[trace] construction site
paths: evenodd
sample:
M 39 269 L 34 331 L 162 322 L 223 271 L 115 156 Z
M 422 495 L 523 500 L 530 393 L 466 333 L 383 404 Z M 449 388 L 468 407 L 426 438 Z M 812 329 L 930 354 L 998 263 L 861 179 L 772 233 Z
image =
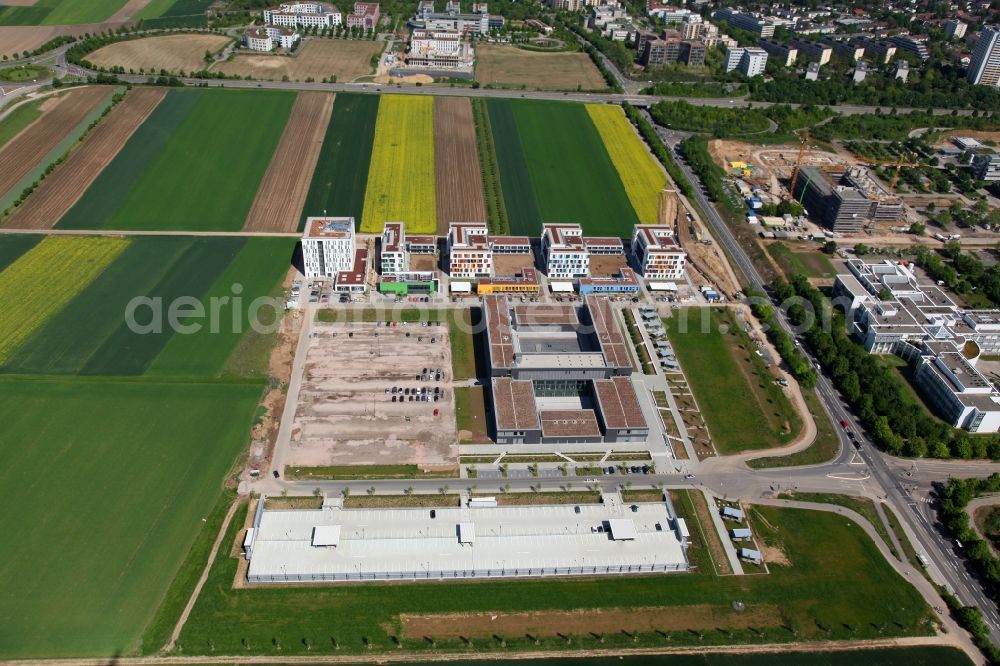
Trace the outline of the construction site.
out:
M 704 223 L 684 198 L 674 190 L 665 189 L 660 193 L 659 210 L 659 222 L 663 224 L 676 226 L 677 242 L 687 254 L 686 271 L 691 282 L 696 286 L 713 286 L 729 296 L 742 290 L 728 262 L 724 257 L 720 248 L 710 236 Z

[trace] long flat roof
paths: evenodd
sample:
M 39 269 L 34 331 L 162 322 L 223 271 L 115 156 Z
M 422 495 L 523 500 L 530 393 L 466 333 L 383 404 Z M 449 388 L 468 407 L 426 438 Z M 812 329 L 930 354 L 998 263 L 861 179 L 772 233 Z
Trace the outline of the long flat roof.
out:
M 610 428 L 621 429 L 635 429 L 648 427 L 632 383 L 630 379 L 623 377 L 616 377 L 609 380 L 594 381 L 594 385 L 600 409 L 605 425 Z
M 507 377 L 494 378 L 492 384 L 493 402 L 496 413 L 495 417 L 498 429 L 505 430 L 536 430 L 540 427 L 538 414 L 536 409 L 533 385 L 531 381 L 523 380 L 513 380 Z
M 343 239 L 352 238 L 354 235 L 354 218 L 350 217 L 311 217 L 307 219 L 305 238 L 324 238 Z
M 686 569 L 685 555 L 675 531 L 670 528 L 672 517 L 665 502 L 635 504 L 636 508 L 604 504 L 437 508 L 433 519 L 427 509 L 345 509 L 330 504 L 316 510 L 263 510 L 254 537 L 247 578 L 253 583 L 284 582 L 306 583 L 352 580 L 399 580 L 483 577 L 629 573 Z M 336 545 L 312 546 L 313 533 L 334 526 L 340 532 Z
M 513 367 L 514 357 L 513 334 L 506 298 L 498 295 L 489 295 L 484 298 L 483 304 L 487 325 L 490 358 L 494 367 L 505 368 Z
M 544 304 L 533 306 L 518 305 L 513 308 L 514 318 L 518 325 L 549 325 L 572 324 L 578 323 L 576 308 L 571 305 Z
M 544 410 L 539 413 L 541 421 L 542 433 L 544 437 L 601 437 L 601 432 L 597 420 L 595 411 L 587 409 L 578 410 Z
M 613 319 L 613 315 L 610 304 L 606 298 L 598 296 L 587 296 L 586 303 L 589 312 L 602 350 L 608 363 L 615 367 L 631 367 L 632 363 L 619 328 Z

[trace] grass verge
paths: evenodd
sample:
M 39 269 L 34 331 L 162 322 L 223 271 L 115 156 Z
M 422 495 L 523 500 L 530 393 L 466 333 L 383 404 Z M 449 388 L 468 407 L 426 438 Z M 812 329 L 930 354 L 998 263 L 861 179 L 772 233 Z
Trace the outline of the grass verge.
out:
M 313 467 L 285 466 L 285 478 L 293 480 L 347 480 L 433 478 L 458 478 L 458 467 L 445 470 L 421 470 L 418 465 L 342 465 L 340 466 L 317 466 Z
M 810 493 L 791 492 L 779 494 L 779 498 L 808 502 L 812 502 L 837 505 L 853 510 L 868 520 L 893 555 L 898 558 L 899 556 L 892 544 L 884 524 L 879 518 L 873 500 L 863 497 L 859 497 L 830 493 Z
M 746 462 L 751 469 L 778 468 L 820 464 L 827 462 L 836 457 L 840 447 L 840 442 L 835 427 L 822 408 L 814 391 L 810 390 L 803 390 L 803 395 L 808 409 L 816 423 L 817 433 L 815 438 L 810 446 L 804 450 L 787 456 L 783 456 L 753 459 Z

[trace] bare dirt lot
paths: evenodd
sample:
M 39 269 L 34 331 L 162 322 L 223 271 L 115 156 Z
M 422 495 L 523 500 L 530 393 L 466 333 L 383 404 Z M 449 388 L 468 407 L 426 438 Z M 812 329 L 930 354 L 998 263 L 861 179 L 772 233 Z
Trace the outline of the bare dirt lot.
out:
M 0 55 L 20 55 L 24 50 L 32 51 L 55 37 L 65 35 L 81 36 L 87 33 L 98 34 L 108 30 L 115 30 L 123 24 L 107 22 L 98 24 L 35 26 L 0 26 Z
M 86 87 L 59 97 L 58 102 L 46 109 L 40 117 L 0 149 L 0 195 L 5 195 L 36 167 L 41 160 L 58 146 L 81 122 L 114 92 L 110 87 Z
M 493 258 L 494 266 L 494 274 L 498 276 L 512 276 L 520 274 L 524 268 L 530 268 L 534 267 L 534 259 L 533 255 L 513 254 L 495 254 Z
M 591 275 L 595 277 L 610 276 L 619 275 L 620 269 L 627 266 L 627 258 L 623 255 L 591 255 L 589 264 Z
M 608 86 L 587 54 L 578 52 L 536 52 L 505 45 L 481 45 L 476 48 L 476 80 L 485 85 L 524 86 L 530 89 L 549 90 L 576 90 L 578 86 L 584 90 L 604 90 Z
M 38 229 L 50 229 L 72 207 L 125 144 L 135 131 L 163 99 L 166 93 L 165 88 L 135 88 L 103 119 L 60 167 L 40 185 L 38 189 L 11 216 L 4 225 L 13 228 Z
M 437 97 L 434 104 L 436 195 L 438 220 L 437 225 L 438 235 L 446 235 L 450 222 L 466 222 L 486 221 L 486 216 L 471 105 L 469 98 Z
M 244 231 L 296 231 L 333 107 L 334 95 L 329 93 L 303 92 L 298 95 L 276 151 L 258 190 L 244 227 Z
M 447 325 L 431 326 L 410 325 L 378 326 L 374 323 L 350 322 L 331 324 L 317 323 L 308 348 L 302 386 L 300 391 L 287 464 L 293 466 L 400 464 L 434 465 L 458 463 L 458 453 L 449 333 Z M 415 379 L 426 368 L 441 368 L 441 381 Z M 439 387 L 441 400 L 411 401 L 413 390 L 431 397 Z M 412 395 L 399 395 L 404 388 Z M 395 396 L 390 392 L 393 387 L 398 388 Z
M 162 69 L 172 72 L 190 72 L 205 69 L 204 55 L 206 51 L 214 53 L 223 49 L 231 42 L 231 38 L 218 35 L 196 34 L 177 34 L 151 37 L 115 43 L 101 48 L 87 55 L 86 60 L 99 67 L 110 67 L 119 66 L 129 70 L 158 71 Z
M 700 604 L 687 606 L 622 609 L 583 609 L 576 611 L 551 611 L 512 613 L 486 613 L 415 615 L 403 614 L 400 618 L 405 635 L 409 637 L 430 636 L 437 638 L 468 638 L 500 636 L 530 636 L 576 635 L 593 632 L 597 634 L 625 632 L 680 631 L 688 630 L 697 631 L 717 629 L 745 629 L 751 627 L 773 627 L 782 625 L 780 608 L 773 605 L 757 605 L 738 612 L 727 606 Z
M 437 255 L 419 255 L 415 254 L 410 256 L 410 270 L 415 271 L 432 271 L 440 269 L 439 268 Z
M 729 162 L 745 162 L 754 166 L 756 172 L 742 178 L 748 182 L 759 186 L 776 195 L 781 193 L 776 179 L 790 180 L 798 154 L 798 146 L 783 146 L 779 145 L 762 147 L 735 141 L 713 140 L 709 142 L 709 152 L 715 162 L 730 173 Z M 856 163 L 852 156 L 818 150 L 807 150 L 803 157 L 803 164 L 825 168 Z
M 310 39 L 302 47 L 299 53 L 293 56 L 238 54 L 228 61 L 216 64 L 211 70 L 231 75 L 250 76 L 255 79 L 268 80 L 280 80 L 285 76 L 294 81 L 301 81 L 311 77 L 318 81 L 335 75 L 340 83 L 349 82 L 356 78 L 373 72 L 370 62 L 373 55 L 380 53 L 386 44 L 380 41 L 328 39 Z

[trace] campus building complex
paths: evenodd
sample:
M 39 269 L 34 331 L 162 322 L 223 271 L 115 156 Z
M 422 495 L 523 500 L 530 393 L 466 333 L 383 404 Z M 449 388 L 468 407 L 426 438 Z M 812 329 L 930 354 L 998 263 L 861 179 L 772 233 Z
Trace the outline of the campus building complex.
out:
M 342 24 L 342 14 L 336 5 L 323 2 L 292 2 L 282 4 L 277 7 L 264 10 L 264 20 L 268 25 L 289 27 L 293 28 L 298 26 L 324 28 L 331 28 Z
M 310 279 L 321 278 L 332 279 L 335 291 L 349 293 L 364 293 L 367 289 L 368 254 L 367 249 L 355 247 L 354 218 L 348 217 L 331 218 L 327 217 L 309 217 L 306 221 L 302 239 L 303 268 L 305 276 Z
M 902 200 L 891 193 L 863 167 L 851 167 L 844 171 L 828 171 L 805 165 L 800 170 L 796 181 L 793 185 L 793 194 L 818 222 L 839 233 L 851 233 L 860 231 L 866 223 L 872 221 L 894 223 L 904 215 Z
M 410 20 L 411 27 L 425 30 L 430 32 L 455 31 L 460 33 L 485 34 L 492 28 L 502 26 L 505 21 L 501 16 L 491 17 L 486 3 L 473 3 L 472 13 L 462 13 L 460 3 L 456 0 L 448 0 L 444 12 L 436 12 L 434 0 L 420 0 L 414 18 Z
M 543 224 L 541 246 L 545 273 L 551 279 L 586 277 L 589 273 L 590 252 L 584 242 L 581 225 L 573 224 Z
M 500 444 L 548 444 L 646 441 L 649 430 L 631 380 L 632 363 L 623 337 L 607 298 L 588 295 L 582 308 L 572 305 L 511 305 L 504 296 L 486 296 L 483 306 L 486 339 L 484 346 L 491 377 L 490 391 L 495 439 Z
M 674 280 L 683 278 L 686 262 L 686 252 L 676 244 L 673 227 L 665 225 L 634 225 L 631 246 L 632 252 L 644 278 L 651 280 Z
M 380 3 L 355 2 L 352 13 L 346 16 L 345 21 L 347 28 L 358 28 L 366 30 L 374 30 L 378 25 L 380 14 Z
M 488 277 L 493 274 L 493 251 L 489 242 L 489 231 L 487 225 L 483 223 L 452 223 L 449 227 L 447 242 L 449 275 L 453 278 L 471 278 Z
M 452 30 L 444 31 L 435 31 L 416 29 L 412 31 L 406 62 L 408 66 L 447 69 L 472 68 L 474 56 L 472 47 L 461 32 Z
M 273 26 L 260 26 L 247 29 L 243 35 L 243 42 L 246 47 L 254 51 L 269 52 L 276 48 L 291 49 L 300 38 L 299 33 L 292 28 Z
M 1000 394 L 974 366 L 979 355 L 1000 353 L 1000 310 L 968 310 L 959 308 L 937 284 L 927 278 L 921 279 L 909 264 L 893 261 L 871 264 L 854 259 L 847 261 L 849 273 L 838 275 L 834 287 L 835 302 L 843 306 L 851 323 L 852 334 L 870 353 L 895 354 L 914 364 L 914 382 L 937 413 L 954 425 L 973 432 L 995 432 L 1000 430 Z

